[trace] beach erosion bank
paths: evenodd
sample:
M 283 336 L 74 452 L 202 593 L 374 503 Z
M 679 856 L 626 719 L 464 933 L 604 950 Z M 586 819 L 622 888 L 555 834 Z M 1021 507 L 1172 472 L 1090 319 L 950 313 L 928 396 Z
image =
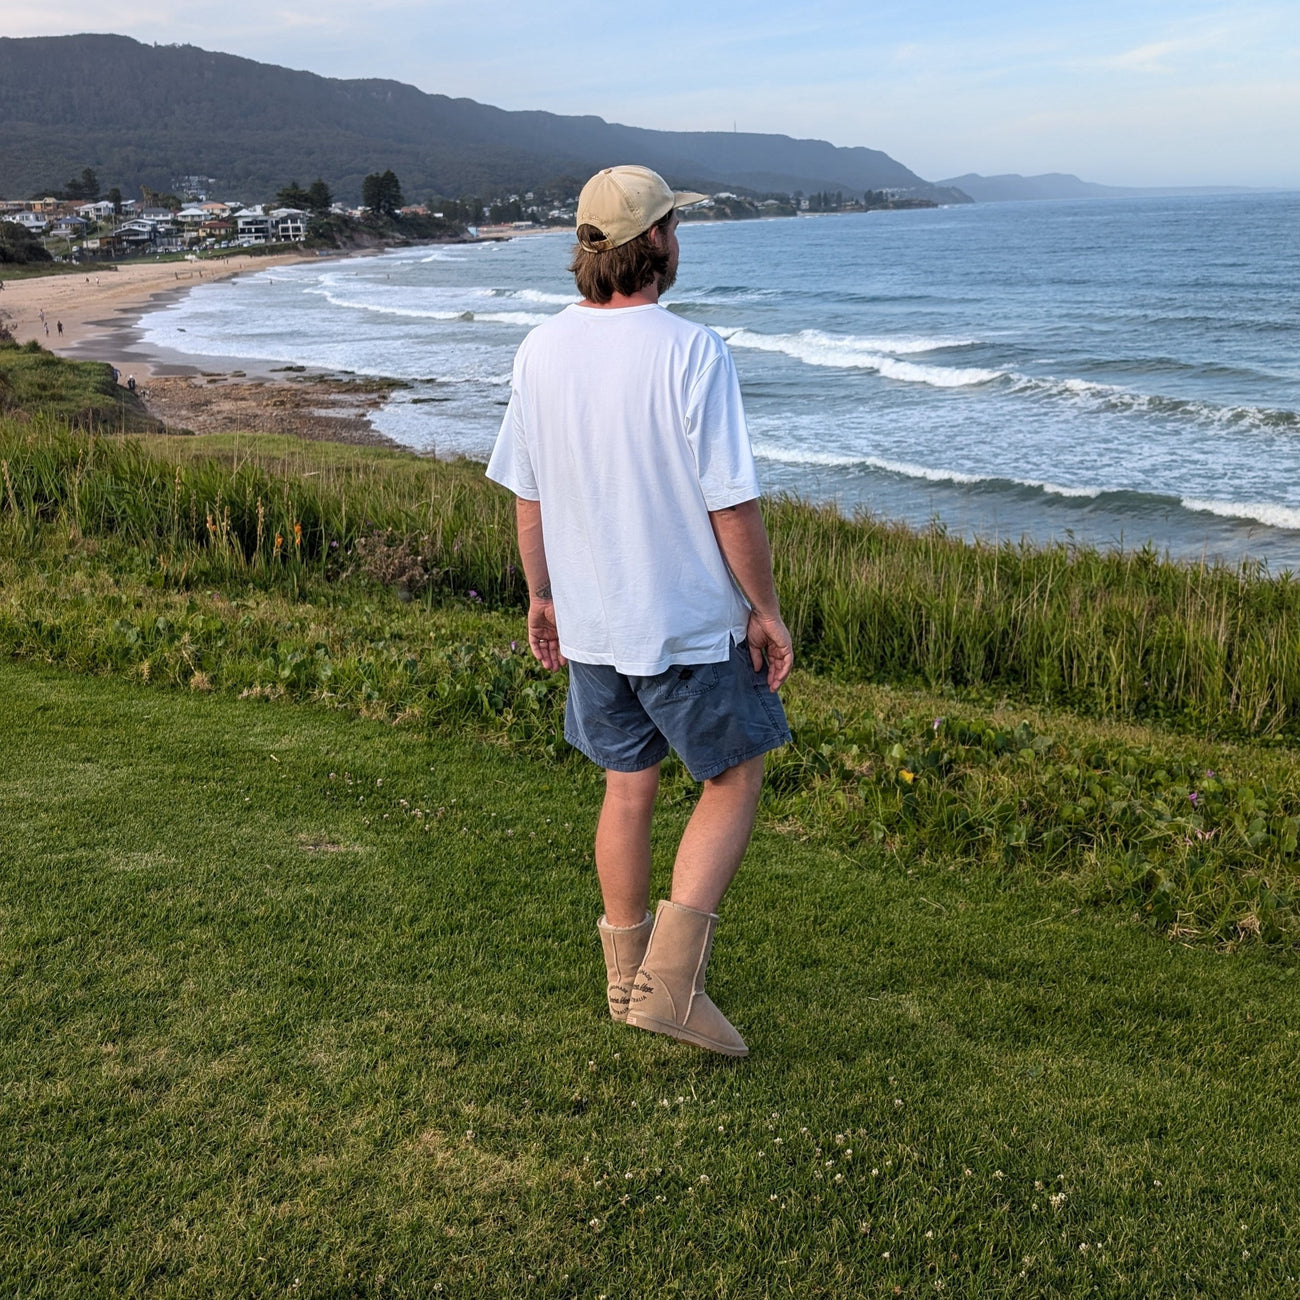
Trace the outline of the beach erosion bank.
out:
M 205 434 L 234 431 L 283 433 L 318 441 L 394 446 L 391 440 L 374 430 L 368 416 L 393 389 L 383 380 L 321 373 L 301 367 L 213 358 L 168 351 L 146 342 L 139 327 L 144 316 L 203 285 L 245 274 L 325 259 L 306 252 L 261 256 L 243 254 L 197 262 L 144 262 L 6 282 L 0 297 L 0 322 L 20 344 L 34 341 L 68 360 L 102 361 L 118 369 L 123 385 L 133 378 L 149 412 L 173 429 Z

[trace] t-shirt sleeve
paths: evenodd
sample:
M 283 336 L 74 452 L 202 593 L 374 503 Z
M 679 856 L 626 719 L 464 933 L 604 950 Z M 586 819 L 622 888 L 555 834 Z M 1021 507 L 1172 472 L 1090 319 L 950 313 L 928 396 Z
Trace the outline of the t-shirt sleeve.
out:
M 686 412 L 687 437 L 694 453 L 705 503 L 711 513 L 759 497 L 759 485 L 736 370 L 729 351 L 723 346 L 720 353 L 701 373 L 688 396 Z
M 512 392 L 486 473 L 487 477 L 503 485 L 517 496 L 528 500 L 537 501 L 540 496 L 526 442 L 522 414 L 522 401 L 517 384 Z

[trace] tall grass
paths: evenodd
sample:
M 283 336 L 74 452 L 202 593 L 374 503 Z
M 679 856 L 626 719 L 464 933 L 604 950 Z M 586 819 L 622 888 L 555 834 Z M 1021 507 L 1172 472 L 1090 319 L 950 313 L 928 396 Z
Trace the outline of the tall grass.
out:
M 1288 573 L 1273 578 L 1254 565 L 1172 564 L 1150 550 L 1121 553 L 1071 546 L 970 545 L 935 530 L 922 533 L 785 499 L 767 502 L 779 591 L 803 663 L 846 680 L 874 680 L 992 692 L 1105 717 L 1155 718 L 1218 735 L 1300 735 L 1300 586 Z M 39 417 L 27 424 L 0 421 L 0 524 L 13 545 L 33 544 L 51 526 L 126 543 L 161 585 L 181 587 L 237 581 L 303 596 L 338 582 L 382 581 L 428 601 L 469 596 L 497 608 L 522 606 L 526 594 L 515 551 L 512 501 L 472 464 L 428 461 L 400 453 L 300 443 L 271 437 L 132 439 L 96 437 Z
M 924 685 L 991 688 L 1037 702 L 1068 705 L 1097 715 L 1176 719 L 1209 731 L 1243 734 L 1297 733 L 1300 702 L 1300 586 L 1289 572 L 1272 578 L 1257 563 L 1176 565 L 1152 550 L 1103 552 L 1088 547 L 969 544 L 934 530 L 921 534 L 866 518 L 847 520 L 833 511 L 783 499 L 769 505 L 768 516 L 785 614 L 804 656 L 812 665 L 851 679 L 901 679 Z

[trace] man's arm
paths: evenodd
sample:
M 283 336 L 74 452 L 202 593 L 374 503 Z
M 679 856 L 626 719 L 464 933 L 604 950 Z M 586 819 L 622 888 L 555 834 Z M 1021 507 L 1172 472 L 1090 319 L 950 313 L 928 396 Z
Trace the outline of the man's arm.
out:
M 770 548 L 758 501 L 754 500 L 709 513 L 714 534 L 724 560 L 751 607 L 746 631 L 753 667 L 759 671 L 766 657 L 769 689 L 776 691 L 787 678 L 793 663 L 792 638 L 781 617 L 773 576 Z
M 520 497 L 516 500 L 518 544 L 529 593 L 528 634 L 530 650 L 546 669 L 554 671 L 567 662 L 560 652 L 548 566 L 545 554 L 540 503 Z

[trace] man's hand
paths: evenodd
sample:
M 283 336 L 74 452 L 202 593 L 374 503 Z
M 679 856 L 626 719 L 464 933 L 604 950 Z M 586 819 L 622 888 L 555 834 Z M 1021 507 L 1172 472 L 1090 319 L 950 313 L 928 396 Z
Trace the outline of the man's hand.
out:
M 536 659 L 549 671 L 554 671 L 568 662 L 560 652 L 553 600 L 535 597 L 531 598 L 527 619 L 529 646 Z
M 753 668 L 756 672 L 761 670 L 766 659 L 768 688 L 775 693 L 789 676 L 793 662 L 792 637 L 780 616 L 765 616 L 751 609 L 747 624 L 747 640 Z

